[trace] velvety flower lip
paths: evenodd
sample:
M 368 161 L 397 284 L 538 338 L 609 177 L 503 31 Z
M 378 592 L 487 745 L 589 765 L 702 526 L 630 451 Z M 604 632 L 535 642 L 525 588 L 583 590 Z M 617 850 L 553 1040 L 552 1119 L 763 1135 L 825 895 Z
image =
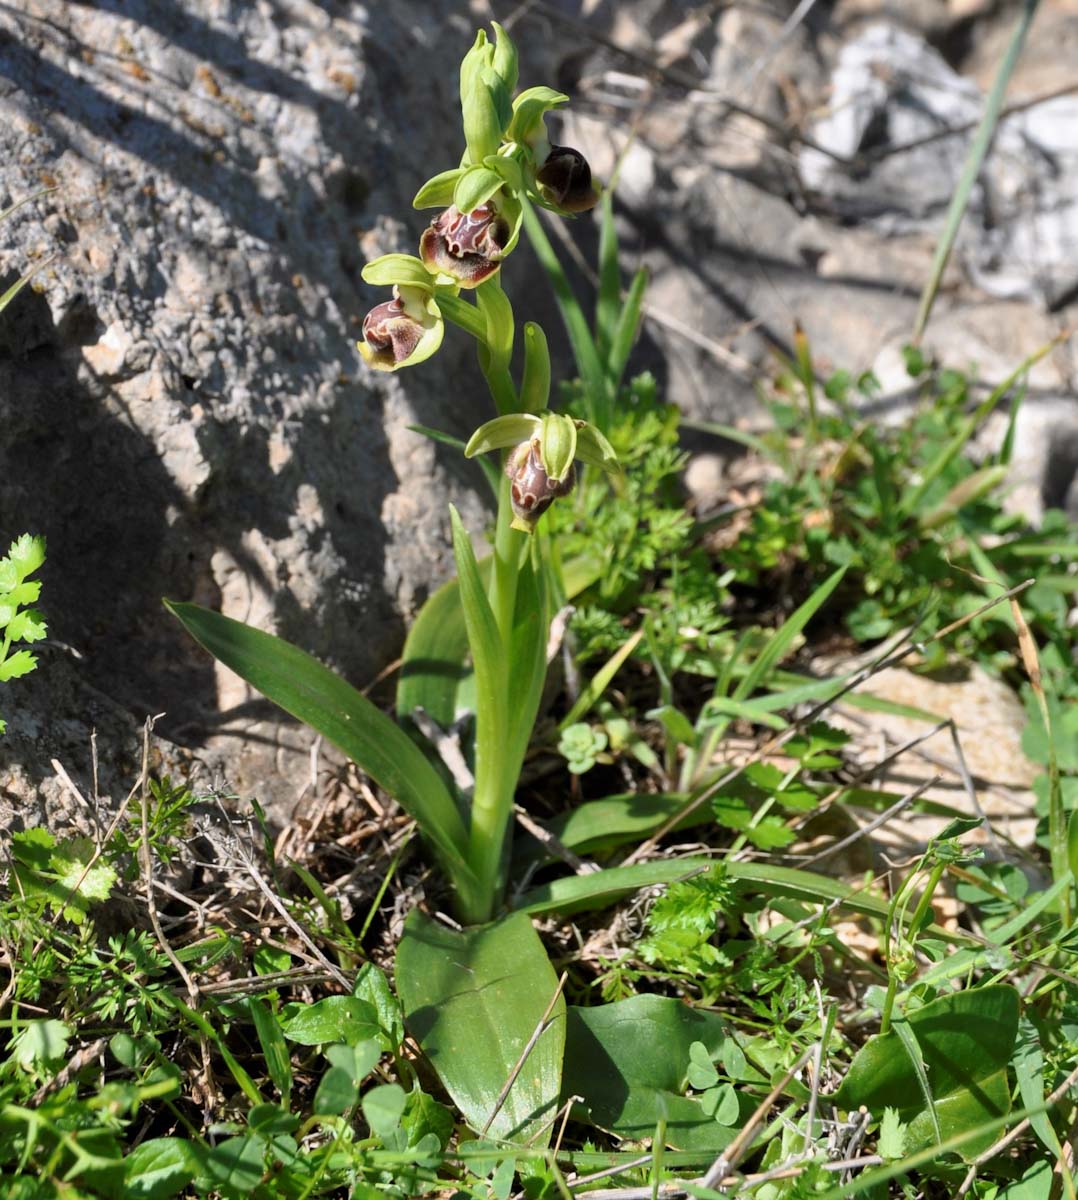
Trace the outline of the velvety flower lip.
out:
M 492 204 L 486 203 L 467 213 L 460 212 L 455 206 L 451 206 L 438 215 L 421 236 L 420 255 L 428 270 L 450 276 L 465 288 L 473 288 L 498 271 L 509 236 L 509 226 Z
M 551 479 L 543 466 L 540 440 L 536 438 L 517 446 L 508 456 L 504 470 L 510 481 L 510 498 L 514 516 L 513 527 L 530 533 L 539 518 L 551 505 L 555 499 L 569 494 L 575 483 L 575 467 L 571 465 L 562 480 Z
M 536 173 L 536 180 L 544 199 L 566 212 L 577 213 L 591 210 L 598 203 L 599 193 L 593 185 L 590 166 L 582 154 L 574 148 L 552 145 L 546 159 Z
M 360 354 L 373 369 L 390 371 L 423 360 L 436 350 L 441 341 L 443 325 L 437 307 L 421 289 L 395 286 L 393 298 L 375 306 L 364 319 L 362 327 L 363 339 L 359 344 Z

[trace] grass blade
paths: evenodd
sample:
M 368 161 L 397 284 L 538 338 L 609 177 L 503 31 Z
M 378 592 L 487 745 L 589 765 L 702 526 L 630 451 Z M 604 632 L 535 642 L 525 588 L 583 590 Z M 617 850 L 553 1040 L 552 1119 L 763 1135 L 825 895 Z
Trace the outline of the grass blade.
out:
M 607 358 L 607 367 L 612 393 L 616 395 L 634 343 L 640 322 L 644 297 L 649 277 L 646 268 L 641 268 L 633 278 L 617 320 Z
M 610 421 L 610 397 L 606 376 L 586 317 L 535 210 L 525 201 L 523 207 L 523 223 L 536 255 L 550 282 L 569 338 L 578 370 L 589 397 L 589 419 L 603 434 L 608 433 Z
M 791 648 L 795 640 L 818 610 L 825 604 L 842 580 L 847 570 L 845 565 L 833 572 L 795 611 L 774 634 L 733 692 L 733 699 L 740 701 L 748 698 L 756 688 L 760 686 L 774 668 Z
M 950 205 L 942 234 L 938 242 L 930 272 L 921 296 L 912 336 L 913 343 L 919 342 L 924 331 L 974 186 L 996 130 L 1005 92 L 1040 0 L 1025 0 L 1022 13 L 1012 35 L 1000 64 L 985 106 L 985 110 L 967 156 L 967 160 Z
M 600 359 L 609 362 L 620 305 L 620 276 L 618 258 L 619 251 L 617 233 L 614 223 L 612 191 L 608 188 L 602 195 L 599 248 L 599 286 L 596 304 L 595 323 L 597 350 Z
M 644 631 L 640 628 L 619 648 L 596 674 L 581 692 L 577 700 L 558 725 L 558 731 L 562 732 L 569 726 L 580 720 L 598 700 L 606 689 L 617 672 L 632 653 L 643 637 Z

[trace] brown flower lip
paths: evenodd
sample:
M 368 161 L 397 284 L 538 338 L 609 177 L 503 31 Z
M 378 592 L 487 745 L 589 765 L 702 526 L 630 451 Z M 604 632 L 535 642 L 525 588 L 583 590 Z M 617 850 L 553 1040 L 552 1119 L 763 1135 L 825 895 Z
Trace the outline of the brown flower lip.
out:
M 510 497 L 515 519 L 530 529 L 556 499 L 570 493 L 575 483 L 575 466 L 571 466 L 565 478 L 559 481 L 550 479 L 542 464 L 540 440 L 536 439 L 519 444 L 506 459 L 505 471 L 510 480 Z
M 590 166 L 582 154 L 571 147 L 551 146 L 550 152 L 535 175 L 544 198 L 564 211 L 574 213 L 589 211 L 598 203 L 599 194 L 593 185 Z
M 395 298 L 377 305 L 364 318 L 362 330 L 364 340 L 372 352 L 374 358 L 380 365 L 391 366 L 403 362 L 413 354 L 424 332 L 424 326 L 408 314 L 401 299 Z
M 420 256 L 428 270 L 452 276 L 462 287 L 474 287 L 497 272 L 509 235 L 508 224 L 488 202 L 467 213 L 462 213 L 454 205 L 440 213 L 422 235 L 420 243 Z

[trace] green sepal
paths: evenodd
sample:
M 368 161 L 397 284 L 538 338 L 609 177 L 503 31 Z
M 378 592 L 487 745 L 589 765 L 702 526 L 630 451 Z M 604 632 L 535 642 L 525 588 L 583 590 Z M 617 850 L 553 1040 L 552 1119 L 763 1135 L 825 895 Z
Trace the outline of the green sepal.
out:
M 616 473 L 621 469 L 616 453 L 607 439 L 596 427 L 585 422 L 577 422 L 578 433 L 577 437 L 576 456 L 585 464 L 597 466 L 610 473 Z
M 497 21 L 491 21 L 496 35 L 496 40 L 492 64 L 494 70 L 503 81 L 506 91 L 510 96 L 515 89 L 518 81 L 518 58 L 516 46 L 507 32 Z
M 577 451 L 578 430 L 576 422 L 571 418 L 557 413 L 545 412 L 542 418 L 542 432 L 540 438 L 540 454 L 544 469 L 550 480 L 560 482 L 565 479 L 572 467 Z
M 523 220 L 523 207 L 515 194 L 507 190 L 503 190 L 499 202 L 499 211 L 509 226 L 510 234 L 502 253 L 503 259 L 509 255 L 515 247 L 519 238 Z
M 435 280 L 419 257 L 398 253 L 390 253 L 373 260 L 362 269 L 361 276 L 366 283 L 377 286 L 401 285 L 418 288 L 430 293 L 434 290 Z
M 483 166 L 499 174 L 511 192 L 519 192 L 524 190 L 525 184 L 524 176 L 517 158 L 509 155 L 500 154 L 488 156 L 484 161 Z
M 569 102 L 569 96 L 544 86 L 539 86 L 527 89 L 518 95 L 513 104 L 513 113 L 508 130 L 508 140 L 520 143 L 529 144 L 536 131 L 543 127 L 543 118 L 547 112 Z
M 497 449 L 516 446 L 530 439 L 538 434 L 542 424 L 538 417 L 525 413 L 515 413 L 495 418 L 485 423 L 474 432 L 464 449 L 465 457 L 470 458 Z
M 520 396 L 521 407 L 527 412 L 542 413 L 548 405 L 551 377 L 551 365 L 546 337 L 541 327 L 533 322 L 526 322 L 523 332 L 525 360 Z
M 504 181 L 502 175 L 484 165 L 468 167 L 458 178 L 452 196 L 452 202 L 461 213 L 470 213 L 483 204 L 502 188 Z
M 458 167 L 440 173 L 426 181 L 418 191 L 412 202 L 414 209 L 436 208 L 444 208 L 453 203 L 456 184 L 467 168 Z

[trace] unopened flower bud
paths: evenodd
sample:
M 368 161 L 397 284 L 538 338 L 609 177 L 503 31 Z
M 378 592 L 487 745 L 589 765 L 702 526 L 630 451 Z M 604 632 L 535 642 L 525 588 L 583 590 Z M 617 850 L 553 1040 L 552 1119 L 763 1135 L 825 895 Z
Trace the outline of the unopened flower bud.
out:
M 509 237 L 509 225 L 489 201 L 466 213 L 460 212 L 455 206 L 451 206 L 438 215 L 421 236 L 420 255 L 428 270 L 451 276 L 464 288 L 473 288 L 498 271 Z
M 598 203 L 599 194 L 593 185 L 590 166 L 582 154 L 573 148 L 560 146 L 552 146 L 536 176 L 540 192 L 545 200 L 566 212 L 577 213 L 591 210 Z
M 575 467 L 571 464 L 562 480 L 550 479 L 543 465 L 540 440 L 535 438 L 517 446 L 508 456 L 505 467 L 506 474 L 510 480 L 510 495 L 514 518 L 512 524 L 514 528 L 531 533 L 540 517 L 556 499 L 570 493 L 575 483 Z

